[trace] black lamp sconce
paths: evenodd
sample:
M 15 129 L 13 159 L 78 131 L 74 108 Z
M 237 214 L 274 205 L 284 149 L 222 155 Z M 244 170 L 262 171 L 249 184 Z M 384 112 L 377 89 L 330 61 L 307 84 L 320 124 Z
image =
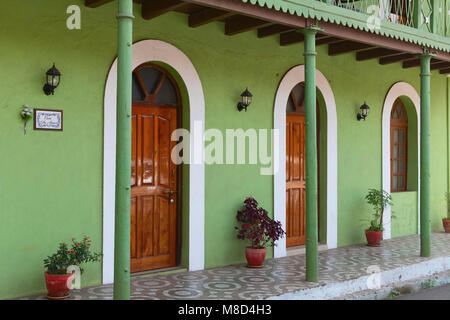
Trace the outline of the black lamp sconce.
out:
M 243 110 L 247 111 L 247 107 L 251 104 L 253 95 L 248 91 L 248 87 L 241 95 L 242 101 L 238 103 L 237 108 L 240 113 Z
M 364 103 L 360 108 L 361 112 L 357 114 L 357 119 L 358 121 L 362 120 L 366 121 L 365 120 L 369 113 L 370 109 L 370 108 L 364 101 Z
M 44 86 L 43 90 L 46 95 L 54 95 L 54 91 L 58 86 L 60 82 L 61 73 L 59 71 L 55 66 L 53 62 L 53 67 L 46 72 L 46 83 Z

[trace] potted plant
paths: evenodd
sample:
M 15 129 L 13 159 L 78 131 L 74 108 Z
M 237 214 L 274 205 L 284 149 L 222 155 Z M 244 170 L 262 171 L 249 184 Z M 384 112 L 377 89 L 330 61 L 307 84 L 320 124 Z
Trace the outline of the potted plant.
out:
M 244 202 L 244 209 L 238 211 L 236 216 L 239 226 L 234 227 L 237 231 L 237 239 L 246 240 L 250 241 L 250 246 L 246 247 L 246 258 L 248 263 L 248 267 L 257 268 L 262 267 L 265 258 L 267 246 L 275 246 L 275 242 L 284 236 L 285 232 L 282 228 L 281 223 L 270 218 L 266 210 L 258 206 L 258 202 L 253 198 L 247 198 Z
M 365 230 L 367 241 L 369 246 L 379 246 L 382 239 L 384 229 L 383 224 L 383 218 L 384 210 L 388 205 L 392 205 L 392 199 L 391 195 L 387 192 L 383 190 L 369 189 L 369 191 L 365 198 L 368 204 L 372 206 L 374 211 L 373 220 L 371 220 L 369 229 Z
M 91 241 L 89 236 L 85 236 L 81 241 L 76 241 L 76 238 L 72 238 L 72 245 L 70 250 L 65 242 L 60 243 L 57 252 L 43 260 L 46 270 L 44 274 L 49 299 L 57 300 L 66 299 L 69 295 L 69 294 L 75 274 L 73 273 L 67 273 L 67 268 L 70 266 L 78 266 L 81 274 L 82 274 L 84 270 L 80 265 L 88 262 L 101 262 L 101 253 L 90 253 Z
M 447 217 L 442 219 L 443 223 L 443 226 L 446 233 L 450 233 L 450 193 L 446 193 L 447 207 Z

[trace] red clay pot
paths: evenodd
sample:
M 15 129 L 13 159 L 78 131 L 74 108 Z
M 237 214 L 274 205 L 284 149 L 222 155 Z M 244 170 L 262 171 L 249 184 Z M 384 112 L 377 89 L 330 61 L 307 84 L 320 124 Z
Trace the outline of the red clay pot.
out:
M 69 297 L 69 293 L 72 286 L 72 282 L 75 274 L 49 274 L 45 271 L 45 277 L 48 294 L 48 298 L 56 300 L 63 299 Z
M 383 236 L 383 232 L 381 231 L 372 231 L 366 230 L 366 238 L 369 246 L 379 246 Z
M 445 219 L 441 220 L 443 221 L 443 226 L 446 233 L 450 233 L 450 219 Z
M 261 268 L 265 259 L 266 252 L 266 248 L 260 248 L 256 249 L 251 247 L 246 247 L 246 258 L 248 263 L 248 267 L 253 268 Z

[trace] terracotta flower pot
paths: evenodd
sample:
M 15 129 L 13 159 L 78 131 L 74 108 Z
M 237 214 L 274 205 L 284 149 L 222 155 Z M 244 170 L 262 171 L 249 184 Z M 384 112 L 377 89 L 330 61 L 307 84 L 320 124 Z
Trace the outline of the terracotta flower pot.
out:
M 266 252 L 266 248 L 260 248 L 256 249 L 251 247 L 247 247 L 246 250 L 246 257 L 248 265 L 248 267 L 253 268 L 258 268 L 262 267 L 263 264 L 265 259 Z
M 381 231 L 372 231 L 366 230 L 366 236 L 367 242 L 369 246 L 379 246 L 383 236 L 383 232 Z
M 72 286 L 72 282 L 75 274 L 49 274 L 45 271 L 46 288 L 47 286 L 48 296 L 46 296 L 50 299 L 57 300 L 65 299 L 69 297 L 69 293 Z
M 450 233 L 450 219 L 445 219 L 441 220 L 443 221 L 443 226 L 446 233 Z

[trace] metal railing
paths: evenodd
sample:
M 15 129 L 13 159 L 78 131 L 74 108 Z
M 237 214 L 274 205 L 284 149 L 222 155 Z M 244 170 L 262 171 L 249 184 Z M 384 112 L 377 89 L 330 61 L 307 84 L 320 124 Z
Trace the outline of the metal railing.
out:
M 321 0 L 327 4 L 373 16 L 380 20 L 403 25 L 434 33 L 445 36 L 450 36 L 450 0 Z

